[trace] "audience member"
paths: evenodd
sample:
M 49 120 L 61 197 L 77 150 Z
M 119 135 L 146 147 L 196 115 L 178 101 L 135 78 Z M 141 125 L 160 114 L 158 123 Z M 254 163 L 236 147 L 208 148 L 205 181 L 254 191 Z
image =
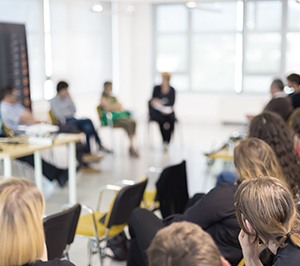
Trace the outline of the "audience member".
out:
M 45 204 L 42 194 L 32 182 L 26 179 L 20 178 L 9 178 L 0 180 L 0 225 L 1 229 L 0 240 L 0 265 L 3 266 L 61 266 L 73 266 L 75 265 L 68 261 L 62 261 L 57 259 L 53 261 L 47 261 L 47 249 L 45 244 L 43 224 L 42 218 L 44 213 Z
M 175 121 L 176 121 L 175 115 L 173 107 L 175 102 L 175 89 L 170 85 L 170 81 L 171 75 L 166 72 L 162 72 L 162 84 L 154 87 L 152 98 L 149 102 L 149 115 L 151 120 L 158 122 L 160 129 L 164 145 L 165 150 L 167 150 L 169 142 L 170 142 L 172 133 L 173 133 Z
M 3 123 L 10 128 L 14 129 L 14 131 L 18 131 L 17 126 L 21 123 L 27 123 L 27 124 L 36 122 L 32 115 L 30 111 L 26 109 L 17 101 L 17 94 L 16 90 L 12 87 L 6 87 L 1 90 L 2 94 L 1 97 L 0 114 L 1 136 L 6 138 L 7 134 L 3 128 L 4 127 Z M 43 175 L 47 177 L 50 181 L 57 180 L 58 184 L 62 187 L 65 185 L 68 179 L 68 169 L 60 169 L 53 165 L 43 160 L 42 161 L 42 169 Z M 18 160 L 25 162 L 34 167 L 34 158 L 32 154 L 27 156 L 19 157 Z
M 287 95 L 284 91 L 284 85 L 281 79 L 274 79 L 271 84 L 270 90 L 272 97 L 272 98 L 269 102 L 265 107 L 263 111 L 268 111 L 276 113 L 279 115 L 286 121 L 291 113 L 293 108 L 288 98 L 287 99 Z
M 130 117 L 130 113 L 127 111 L 125 111 L 122 105 L 115 96 L 112 95 L 112 82 L 107 81 L 104 84 L 102 95 L 100 101 L 100 106 L 103 111 L 101 121 L 107 124 L 106 112 L 112 112 L 112 121 L 114 127 L 120 127 L 124 129 L 127 133 L 129 138 L 130 144 L 129 150 L 130 156 L 135 157 L 140 157 L 134 144 L 134 139 L 136 131 L 136 122 Z
M 290 98 L 294 109 L 296 109 L 298 107 L 300 107 L 300 75 L 295 73 L 293 73 L 287 76 L 287 85 L 295 91 L 289 95 Z
M 289 119 L 289 123 L 288 124 L 293 131 L 294 135 L 294 148 L 297 152 L 299 156 L 300 154 L 300 108 L 296 108 L 291 115 Z
M 271 84 L 270 88 L 270 92 L 272 96 L 271 100 L 269 101 L 265 107 L 264 106 L 263 112 L 267 111 L 276 113 L 282 117 L 286 122 L 287 120 L 293 109 L 293 108 L 289 99 L 284 91 L 284 85 L 281 79 L 274 79 Z M 252 120 L 254 116 L 255 115 L 247 115 L 248 120 Z
M 287 126 L 281 117 L 276 114 L 269 112 L 265 112 L 253 118 L 250 124 L 249 131 L 249 137 L 253 137 L 258 138 L 264 141 L 269 144 L 274 151 L 277 157 L 287 183 L 290 187 L 293 194 L 296 202 L 300 201 L 300 159 L 296 152 L 294 148 L 294 144 L 293 140 L 292 133 Z
M 51 110 L 58 121 L 62 124 L 69 124 L 77 126 L 81 130 L 83 131 L 86 136 L 86 153 L 91 153 L 90 138 L 94 137 L 99 150 L 107 152 L 111 152 L 108 149 L 104 148 L 91 120 L 87 118 L 83 119 L 78 119 L 74 117 L 76 110 L 75 105 L 70 95 L 68 90 L 69 86 L 65 81 L 60 81 L 57 85 L 57 94 L 51 101 Z
M 300 223 L 293 197 L 286 185 L 275 178 L 271 177 L 259 177 L 244 181 L 239 187 L 235 195 L 236 209 L 236 214 L 241 230 L 239 235 L 239 239 L 243 252 L 243 256 L 245 261 L 245 265 L 250 266 L 258 266 L 263 265 L 259 257 L 259 243 L 263 243 L 275 256 L 272 265 L 281 266 L 293 266 L 299 265 L 300 255 Z
M 38 122 L 33 116 L 31 112 L 28 108 L 26 108 L 19 102 L 18 97 L 18 91 L 13 87 L 8 86 L 10 87 L 7 87 L 1 88 L 1 112 L 3 121 L 7 127 L 15 133 L 19 133 L 18 126 L 21 125 L 30 125 L 34 124 Z
M 173 224 L 158 231 L 151 244 L 147 252 L 148 256 L 149 266 L 180 266 L 184 265 L 195 266 L 221 266 L 230 265 L 221 255 L 211 236 L 196 225 L 188 222 L 178 222 Z
M 191 207 L 185 211 L 183 215 L 174 215 L 165 219 L 164 223 L 167 224 L 177 221 L 185 220 L 196 224 L 202 227 L 205 231 L 211 235 L 223 256 L 233 265 L 237 265 L 242 257 L 241 248 L 238 241 L 238 236 L 240 229 L 235 216 L 234 195 L 239 185 L 243 180 L 250 179 L 257 176 L 271 175 L 283 179 L 282 171 L 273 150 L 268 144 L 261 140 L 253 138 L 249 138 L 240 142 L 234 149 L 234 161 L 238 176 L 236 184 L 223 184 L 214 188 L 205 195 Z M 138 242 L 137 245 L 130 248 L 128 263 L 129 266 L 134 265 L 144 265 L 137 261 L 144 256 L 139 253 L 144 251 Z M 130 231 L 136 236 L 135 228 L 130 224 Z M 140 225 L 147 224 L 142 218 Z M 137 242 L 140 238 L 136 237 Z M 150 230 L 148 226 L 146 230 Z

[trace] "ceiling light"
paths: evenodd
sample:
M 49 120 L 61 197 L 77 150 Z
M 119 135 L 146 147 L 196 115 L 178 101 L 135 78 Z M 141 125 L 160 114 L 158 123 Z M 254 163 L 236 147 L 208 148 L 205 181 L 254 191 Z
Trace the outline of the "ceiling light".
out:
M 103 6 L 102 5 L 98 3 L 99 4 L 94 4 L 92 7 L 92 11 L 95 12 L 102 12 L 103 10 Z
M 186 1 L 186 6 L 189 8 L 196 8 L 197 4 L 196 1 L 188 1 L 187 3 Z
M 135 9 L 134 5 L 128 5 L 127 8 L 127 12 L 131 13 L 135 11 Z

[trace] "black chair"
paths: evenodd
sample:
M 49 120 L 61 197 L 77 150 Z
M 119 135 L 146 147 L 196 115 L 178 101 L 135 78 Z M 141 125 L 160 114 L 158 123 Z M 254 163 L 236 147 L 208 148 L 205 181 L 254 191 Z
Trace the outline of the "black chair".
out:
M 66 210 L 54 214 L 44 218 L 44 224 L 45 238 L 49 260 L 52 260 L 56 258 L 65 258 L 69 259 L 68 251 L 70 246 L 74 241 L 75 233 L 77 225 L 81 210 L 81 204 L 75 204 L 74 206 Z
M 173 214 L 183 213 L 189 198 L 187 184 L 186 164 L 185 160 L 179 164 L 167 167 L 162 172 L 156 184 L 157 191 L 156 198 L 160 204 L 160 209 L 163 219 Z
M 89 213 L 80 217 L 77 229 L 76 234 L 88 237 L 89 239 L 89 265 L 91 265 L 91 258 L 94 253 L 98 253 L 99 255 L 101 265 L 103 265 L 103 260 L 106 255 L 107 240 L 121 233 L 127 224 L 132 211 L 140 205 L 147 182 L 147 178 L 137 183 L 123 187 L 119 187 L 110 185 L 106 186 L 106 190 L 114 190 L 118 191 L 114 200 L 111 204 L 108 212 L 100 212 L 100 204 L 98 201 L 98 210 L 96 211 L 84 205 L 82 206 L 87 209 Z M 102 198 L 102 194 L 100 194 L 98 198 Z

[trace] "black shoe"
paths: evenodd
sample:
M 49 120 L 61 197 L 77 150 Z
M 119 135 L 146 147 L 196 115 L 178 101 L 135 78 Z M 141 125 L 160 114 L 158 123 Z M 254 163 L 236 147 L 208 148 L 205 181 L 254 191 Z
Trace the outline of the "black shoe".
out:
M 67 170 L 63 170 L 62 169 L 61 174 L 58 175 L 57 180 L 60 187 L 63 188 L 66 184 L 68 180 L 68 170 L 66 169 Z
M 100 151 L 111 154 L 112 152 L 113 154 L 113 151 L 108 149 L 103 146 L 100 146 L 99 149 Z

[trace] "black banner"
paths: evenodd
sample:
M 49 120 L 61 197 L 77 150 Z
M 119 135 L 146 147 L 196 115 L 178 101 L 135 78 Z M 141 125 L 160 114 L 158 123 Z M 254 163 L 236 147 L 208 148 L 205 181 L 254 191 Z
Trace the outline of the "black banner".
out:
M 22 102 L 24 106 L 31 109 L 30 91 L 29 72 L 27 46 L 25 25 L 16 24 L 0 23 L 0 88 L 11 86 L 17 89 L 19 92 L 20 101 Z

